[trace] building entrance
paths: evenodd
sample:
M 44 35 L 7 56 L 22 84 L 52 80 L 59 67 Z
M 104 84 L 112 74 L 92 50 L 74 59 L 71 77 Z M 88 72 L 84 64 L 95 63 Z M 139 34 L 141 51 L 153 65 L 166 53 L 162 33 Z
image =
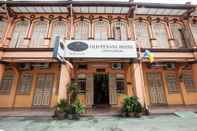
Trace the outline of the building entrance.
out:
M 94 105 L 108 105 L 109 103 L 109 85 L 108 80 L 109 76 L 105 73 L 96 73 L 94 76 Z

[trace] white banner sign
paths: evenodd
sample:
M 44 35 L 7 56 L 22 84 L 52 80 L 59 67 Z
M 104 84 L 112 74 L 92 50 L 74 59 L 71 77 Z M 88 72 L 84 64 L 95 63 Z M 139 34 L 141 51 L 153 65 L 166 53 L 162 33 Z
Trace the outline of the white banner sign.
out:
M 71 40 L 65 42 L 65 52 L 64 56 L 67 58 L 137 58 L 136 44 L 135 41 L 105 41 L 87 40 Z

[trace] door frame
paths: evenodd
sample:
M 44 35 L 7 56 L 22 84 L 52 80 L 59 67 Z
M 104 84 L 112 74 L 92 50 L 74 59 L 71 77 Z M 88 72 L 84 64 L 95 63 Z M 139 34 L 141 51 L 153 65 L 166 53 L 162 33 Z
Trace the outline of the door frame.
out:
M 164 82 L 165 82 L 163 78 L 163 71 L 160 69 L 149 69 L 145 71 L 145 76 L 147 91 L 149 92 L 147 92 L 149 100 L 149 104 L 152 106 L 167 106 L 168 104 L 166 91 Z M 156 104 L 155 104 L 151 102 L 151 98 L 150 89 L 148 81 L 147 73 L 152 73 L 150 72 L 155 73 L 159 73 L 161 77 L 162 86 L 164 98 L 166 102 L 166 103 L 162 104 L 158 104 L 160 103 Z
M 35 74 L 35 86 L 33 91 L 32 102 L 31 107 L 34 108 L 49 108 L 50 107 L 53 95 L 53 91 L 55 80 L 55 73 L 48 72 L 50 73 L 46 72 L 39 72 Z M 45 74 L 49 75 L 49 74 L 53 75 L 54 79 L 53 77 L 53 82 L 52 87 L 50 93 L 49 104 L 47 105 L 34 105 L 34 97 L 36 93 L 36 91 L 38 87 L 37 88 L 38 75 L 42 75 L 40 74 L 44 74 L 47 75 Z
M 99 104 L 95 104 L 95 97 L 94 99 L 95 95 L 95 85 L 94 80 L 95 82 L 95 76 L 98 74 L 102 74 L 107 76 L 107 84 L 108 96 L 108 100 L 106 104 L 100 104 L 103 105 L 110 105 L 110 95 L 109 82 L 109 73 L 107 72 L 94 72 L 93 75 L 93 93 L 94 91 L 93 95 L 94 93 L 93 100 L 93 105 L 101 105 Z

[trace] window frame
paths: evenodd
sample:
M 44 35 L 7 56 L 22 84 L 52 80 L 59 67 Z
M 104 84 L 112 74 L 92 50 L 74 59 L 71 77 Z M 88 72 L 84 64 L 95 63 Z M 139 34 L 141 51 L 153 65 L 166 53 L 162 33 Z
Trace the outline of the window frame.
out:
M 4 73 L 3 74 L 2 79 L 0 85 L 0 95 L 10 95 L 12 89 L 13 83 L 15 79 L 15 75 L 13 70 L 11 69 L 6 69 Z M 11 75 L 12 79 L 8 79 L 10 82 L 11 80 L 11 84 L 9 85 L 10 86 L 5 89 L 7 90 L 2 90 L 2 87 L 6 85 L 2 85 L 3 81 L 6 80 L 7 80 L 6 78 L 5 80 L 5 75 L 8 75 L 5 73 L 11 73 Z
M 20 20 L 22 19 L 18 20 L 17 20 L 14 25 L 12 29 L 11 39 L 9 43 L 9 48 L 20 48 L 21 47 L 20 43 L 16 44 L 19 45 L 17 47 L 13 47 L 11 46 L 12 42 L 12 39 L 14 35 L 15 31 L 17 27 L 17 24 L 21 22 L 26 21 L 27 23 L 27 25 L 25 33 L 23 40 L 23 44 L 24 42 L 24 41 L 27 36 L 28 30 L 29 30 L 30 22 L 28 19 Z
M 23 71 L 25 72 L 21 72 L 19 78 L 16 92 L 17 95 L 30 95 L 31 91 L 33 86 L 32 87 L 33 81 L 33 77 L 34 79 L 33 73 L 28 71 Z M 28 92 L 22 91 L 21 93 L 21 90 L 20 90 L 22 86 L 24 83 L 22 85 L 22 80 L 24 80 L 24 77 L 21 76 L 25 74 L 31 74 L 31 82 L 29 86 L 31 87 L 28 89 Z M 26 84 L 25 85 L 26 87 Z
M 89 33 L 90 33 L 89 31 L 90 31 L 90 21 L 87 20 L 85 19 L 85 20 L 78 20 L 74 22 L 74 38 L 75 38 L 75 40 L 88 40 L 89 39 Z M 76 28 L 77 28 L 77 24 L 79 25 L 81 22 L 85 22 L 83 23 L 84 24 L 84 23 L 87 24 L 87 26 L 88 28 L 87 28 L 87 34 L 86 35 L 87 35 L 87 39 L 86 38 L 84 39 L 84 37 L 82 38 L 82 37 L 80 37 L 80 39 L 76 39 L 76 35 L 77 35 L 77 29 Z M 81 36 L 83 36 L 80 34 Z M 81 32 L 80 32 L 81 33 Z
M 94 40 L 108 40 L 109 36 L 109 21 L 102 19 L 103 20 L 97 20 L 93 22 L 94 24 Z M 101 21 L 106 24 L 103 25 L 107 24 L 105 25 L 107 26 L 106 29 L 106 39 L 105 39 L 101 38 L 103 39 L 99 38 L 96 38 L 96 31 L 97 33 L 96 28 L 96 24 L 97 22 L 101 22 Z M 105 36 L 104 34 L 103 36 Z M 101 33 L 100 32 L 100 34 L 101 34 Z M 103 34 L 103 33 L 102 32 L 102 34 Z M 99 37 L 100 37 L 100 36 L 99 35 Z
M 43 19 L 37 19 L 33 21 L 32 24 L 30 37 L 30 41 L 28 45 L 28 48 L 39 48 L 43 46 L 44 43 L 45 45 L 45 38 L 47 37 L 48 33 L 49 25 L 49 21 L 46 19 L 41 20 Z M 35 30 L 35 27 L 38 22 L 42 22 L 46 24 L 46 29 L 44 34 L 43 32 L 43 43 L 36 42 L 38 44 L 35 44 L 35 40 L 33 42 L 33 34 Z

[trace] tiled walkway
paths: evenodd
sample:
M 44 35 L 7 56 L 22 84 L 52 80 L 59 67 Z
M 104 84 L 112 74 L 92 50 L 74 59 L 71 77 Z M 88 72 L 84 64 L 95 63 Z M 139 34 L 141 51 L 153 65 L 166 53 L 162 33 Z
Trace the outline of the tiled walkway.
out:
M 141 118 L 130 118 L 108 117 L 89 117 L 81 118 L 81 119 L 77 121 L 67 120 L 60 121 L 45 117 L 33 117 L 29 118 L 19 117 L 0 117 L 0 130 L 3 131 L 197 131 L 197 117 L 195 118 L 182 118 L 172 115 L 164 115 L 160 116 L 156 115 L 158 116 L 145 116 Z

